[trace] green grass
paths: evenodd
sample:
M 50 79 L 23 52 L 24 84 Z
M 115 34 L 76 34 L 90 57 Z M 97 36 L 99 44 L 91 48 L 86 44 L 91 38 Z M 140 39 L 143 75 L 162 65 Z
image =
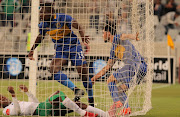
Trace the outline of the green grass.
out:
M 180 117 L 180 85 L 178 84 L 174 85 L 154 84 L 153 83 L 152 98 L 152 108 L 146 115 L 140 116 L 138 117 Z M 74 94 L 67 88 L 63 86 L 56 82 L 50 81 L 45 81 L 47 82 L 41 81 L 40 80 L 37 84 L 37 96 L 39 100 L 40 101 L 44 101 L 49 95 L 57 90 L 60 90 L 64 92 L 68 97 L 72 99 Z M 95 100 L 96 107 L 105 110 L 106 106 L 107 105 L 112 102 L 111 98 L 110 98 L 107 86 L 103 83 L 96 83 L 94 94 L 96 95 Z M 0 80 L 0 94 L 2 94 L 8 97 L 10 97 L 9 93 L 7 91 L 7 86 L 14 86 L 15 90 L 16 91 L 18 100 L 23 100 L 27 101 L 27 97 L 25 94 L 24 96 L 22 92 L 19 92 L 18 87 L 20 84 L 24 84 L 28 86 L 28 81 L 26 80 Z M 83 102 L 87 103 L 87 95 L 86 95 L 80 100 Z M 82 83 L 80 82 L 76 82 L 76 84 L 78 87 L 83 89 Z M 2 108 L 0 111 L 0 117 L 2 114 Z M 101 96 L 104 95 L 106 96 L 106 100 L 104 97 Z M 69 115 L 71 116 L 75 114 L 73 113 Z

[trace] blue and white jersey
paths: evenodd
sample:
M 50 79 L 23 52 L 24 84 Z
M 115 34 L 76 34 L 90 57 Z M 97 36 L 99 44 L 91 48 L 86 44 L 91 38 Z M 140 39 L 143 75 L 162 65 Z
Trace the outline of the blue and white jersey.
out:
M 142 63 L 140 62 L 145 60 L 144 59 L 135 48 L 133 44 L 128 40 L 121 40 L 121 35 L 115 35 L 112 43 L 112 47 L 110 53 L 110 59 L 118 59 L 122 61 L 126 64 Z
M 59 13 L 55 14 L 52 21 L 50 22 L 48 22 L 44 21 L 39 24 L 39 33 L 44 36 L 46 34 L 50 35 L 50 38 L 51 36 L 53 42 L 55 43 L 55 47 L 56 51 L 70 51 L 68 50 L 72 47 L 70 46 L 75 46 L 80 43 L 78 39 L 77 40 L 77 36 L 74 33 L 71 28 L 71 23 L 73 19 L 71 16 L 70 16 L 62 13 Z

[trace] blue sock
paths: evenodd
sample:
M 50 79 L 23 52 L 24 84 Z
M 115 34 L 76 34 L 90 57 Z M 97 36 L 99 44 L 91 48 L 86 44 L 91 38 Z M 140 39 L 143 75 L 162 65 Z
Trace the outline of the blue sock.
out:
M 119 94 L 120 101 L 123 103 L 124 107 L 128 108 L 129 106 L 128 102 L 127 101 L 126 105 L 124 105 L 127 98 L 127 96 L 125 92 L 123 92 Z
M 121 102 L 127 109 L 129 106 L 129 105 L 127 102 L 126 105 L 124 105 L 127 98 L 127 96 L 125 92 L 120 93 L 117 91 L 119 91 L 115 83 L 116 82 L 110 82 L 108 85 L 109 89 L 111 93 L 111 97 L 112 97 L 114 102 L 121 101 Z
M 120 101 L 119 97 L 118 88 L 116 86 L 115 82 L 110 82 L 108 85 L 111 96 L 114 102 Z
M 90 77 L 88 83 L 87 81 L 83 81 L 83 84 L 86 89 L 86 90 L 88 94 L 88 98 L 93 98 L 93 91 L 91 78 Z
M 66 86 L 72 90 L 74 91 L 75 86 L 76 87 L 72 82 L 73 81 L 70 81 L 67 77 L 67 75 L 63 74 L 60 70 L 59 72 L 54 74 L 54 80 L 56 80 L 65 86 Z

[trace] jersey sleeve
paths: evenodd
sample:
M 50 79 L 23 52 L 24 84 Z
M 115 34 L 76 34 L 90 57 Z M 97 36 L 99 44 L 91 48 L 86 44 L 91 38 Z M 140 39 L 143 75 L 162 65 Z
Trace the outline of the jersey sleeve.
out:
M 26 94 L 29 98 L 31 102 L 39 103 L 38 99 L 31 93 L 30 92 L 26 92 Z
M 45 25 L 46 24 L 42 22 L 38 25 L 39 29 L 39 33 L 44 36 L 45 36 L 45 35 L 47 31 Z

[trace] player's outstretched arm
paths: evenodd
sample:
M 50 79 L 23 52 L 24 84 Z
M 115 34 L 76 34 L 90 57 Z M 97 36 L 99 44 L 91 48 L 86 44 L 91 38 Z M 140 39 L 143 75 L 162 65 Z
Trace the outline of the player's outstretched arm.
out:
M 91 80 L 93 83 L 93 85 L 95 81 L 100 78 L 104 75 L 105 75 L 107 71 L 109 71 L 110 68 L 112 68 L 114 61 L 113 59 L 109 59 L 107 65 L 98 73 L 91 78 Z
M 88 45 L 90 38 L 89 40 L 89 36 L 85 36 L 85 34 L 84 30 L 80 24 L 74 19 L 72 22 L 72 27 L 74 27 L 74 28 L 79 30 L 79 33 L 82 39 L 83 44 L 84 43 L 87 43 Z
M 26 94 L 30 99 L 32 102 L 39 103 L 38 99 L 31 93 L 29 92 L 27 87 L 24 85 L 19 85 L 20 90 L 22 90 L 25 94 L 26 92 Z
M 122 34 L 121 36 L 121 40 L 131 39 L 134 40 L 139 41 L 138 35 L 139 35 L 138 31 L 136 34 Z
M 40 34 L 39 34 L 36 39 L 28 55 L 28 58 L 31 60 L 35 60 L 33 57 L 34 51 L 36 48 L 42 41 L 44 37 Z
M 14 109 L 13 109 L 11 113 L 10 111 L 10 115 L 19 115 L 20 113 L 20 106 L 16 97 L 14 89 L 12 86 L 9 86 L 7 90 L 8 90 L 12 97 L 12 100 L 14 105 Z

